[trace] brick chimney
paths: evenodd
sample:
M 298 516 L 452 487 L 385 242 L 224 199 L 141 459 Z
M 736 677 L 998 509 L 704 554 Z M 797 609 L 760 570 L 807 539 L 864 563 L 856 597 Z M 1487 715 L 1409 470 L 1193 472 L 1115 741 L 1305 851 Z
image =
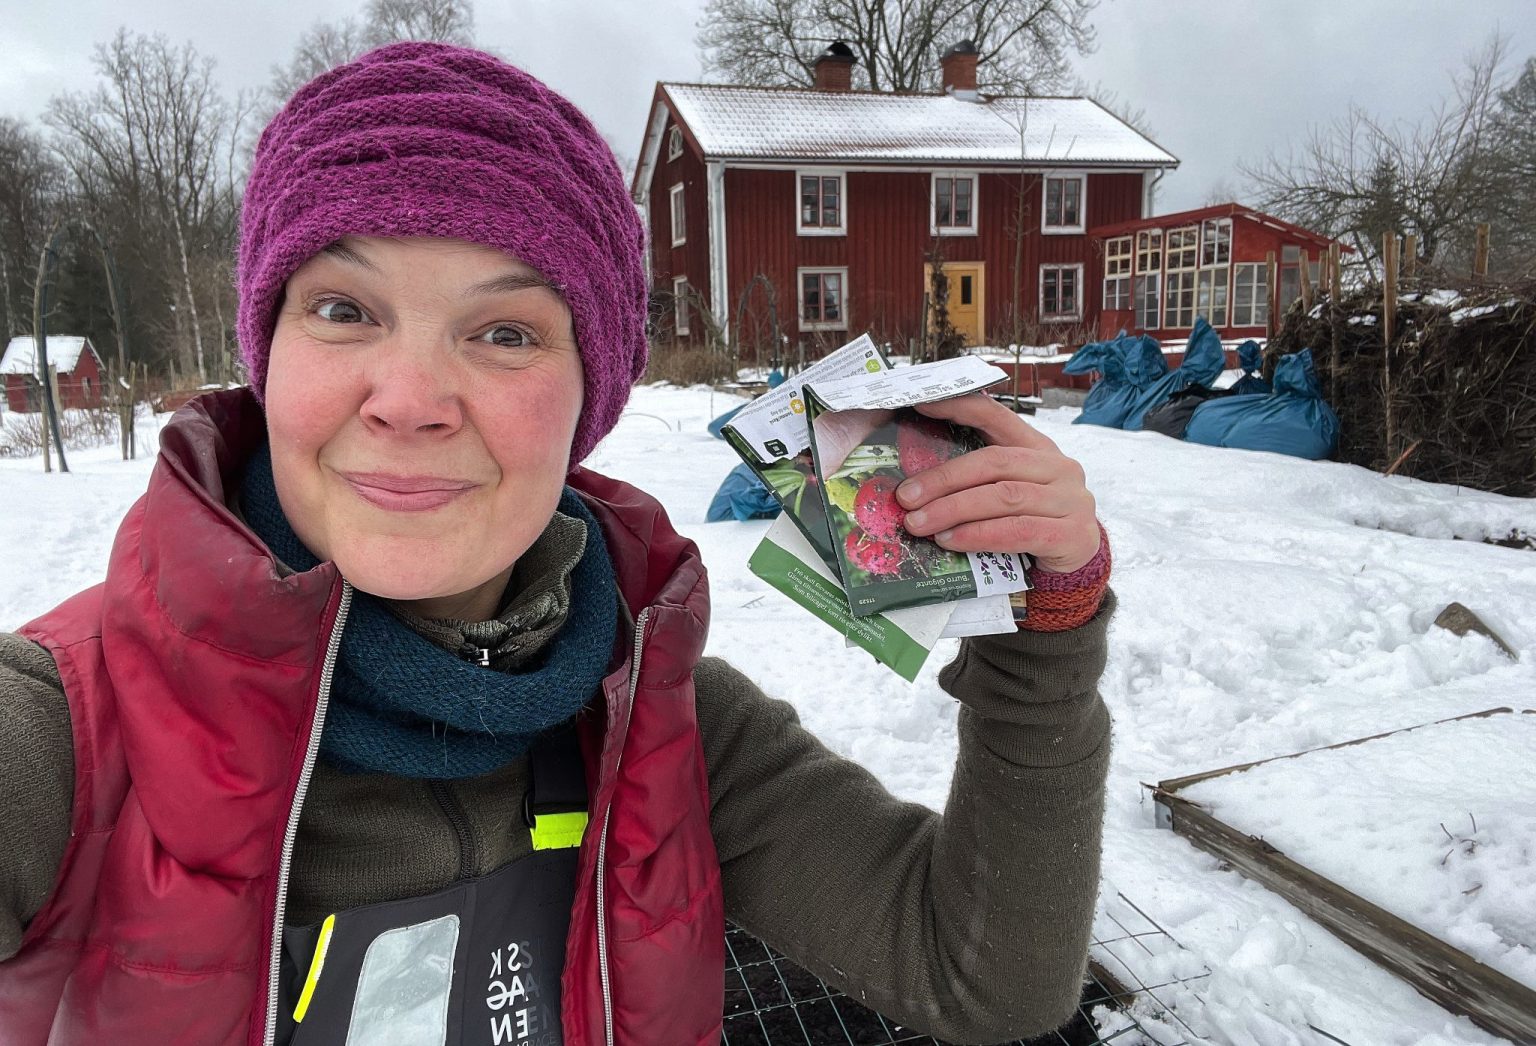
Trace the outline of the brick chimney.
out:
M 974 42 L 968 39 L 961 41 L 949 49 L 941 58 L 942 83 L 945 92 L 969 100 L 975 100 L 977 96 L 977 69 L 979 54 Z
M 814 86 L 816 90 L 847 93 L 851 91 L 852 70 L 856 62 L 855 54 L 844 41 L 835 41 L 823 54 L 818 57 L 814 65 Z

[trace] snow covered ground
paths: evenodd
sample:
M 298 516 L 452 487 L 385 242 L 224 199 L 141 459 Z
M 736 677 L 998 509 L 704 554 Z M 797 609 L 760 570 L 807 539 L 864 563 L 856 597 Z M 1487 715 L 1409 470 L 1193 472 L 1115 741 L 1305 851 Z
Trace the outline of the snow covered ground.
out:
M 1312 923 L 1295 908 L 1155 826 L 1143 783 L 1298 751 L 1502 705 L 1531 708 L 1536 690 L 1536 554 L 1481 544 L 1481 537 L 1536 532 L 1536 503 L 1386 477 L 1351 466 L 1181 444 L 1155 435 L 1069 425 L 1075 411 L 1042 411 L 1036 424 L 1084 463 L 1113 542 L 1119 609 L 1103 691 L 1117 722 L 1105 841 L 1105 896 L 1123 894 L 1179 939 L 1211 976 L 1161 993 L 1210 1042 L 1286 1046 L 1343 1041 L 1354 1046 L 1445 1046 L 1501 1042 L 1423 998 Z M 714 620 L 709 647 L 797 705 L 806 723 L 840 752 L 869 764 L 897 795 L 939 806 L 945 797 L 955 750 L 955 707 L 933 681 L 950 648 L 941 648 L 914 686 L 906 684 L 749 574 L 745 563 L 767 524 L 704 524 L 707 503 L 736 458 L 704 425 L 737 401 L 706 390 L 640 388 L 622 422 L 588 464 L 638 483 L 662 499 L 678 526 L 698 541 L 711 568 Z M 149 462 L 122 463 L 113 447 L 70 454 L 73 476 L 44 476 L 37 459 L 0 461 L 0 628 L 11 628 L 100 576 L 117 520 L 143 486 Z M 1474 609 L 1521 653 L 1513 663 L 1482 637 L 1459 638 L 1430 624 L 1453 599 Z

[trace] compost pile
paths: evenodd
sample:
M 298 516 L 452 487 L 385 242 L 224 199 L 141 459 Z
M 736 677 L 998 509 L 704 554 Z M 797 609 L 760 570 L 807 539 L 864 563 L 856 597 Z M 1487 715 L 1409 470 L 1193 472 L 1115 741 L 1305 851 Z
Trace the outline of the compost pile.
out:
M 1405 286 L 1399 293 L 1389 353 L 1383 345 L 1383 294 L 1379 284 L 1342 297 L 1336 305 L 1323 294 L 1309 311 L 1298 302 L 1289 310 L 1265 354 L 1265 375 L 1271 377 L 1279 356 L 1311 347 L 1323 393 L 1341 419 L 1338 460 L 1435 482 L 1456 484 L 1514 496 L 1536 497 L 1536 282 L 1519 286 L 1451 285 L 1441 278 L 1421 288 Z

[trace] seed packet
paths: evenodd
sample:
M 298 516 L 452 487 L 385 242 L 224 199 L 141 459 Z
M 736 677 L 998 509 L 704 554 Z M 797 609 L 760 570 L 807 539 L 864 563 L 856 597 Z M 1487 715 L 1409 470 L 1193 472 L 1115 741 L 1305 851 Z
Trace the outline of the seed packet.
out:
M 981 388 L 1005 377 L 1000 370 L 973 358 L 963 358 L 838 381 L 806 382 L 804 394 L 814 462 L 828 533 L 852 615 L 861 618 L 903 608 L 1019 592 L 1030 588 L 1024 558 L 1012 553 L 958 553 L 905 531 L 905 511 L 896 500 L 896 489 L 904 479 L 982 446 L 977 432 L 919 414 L 913 406 Z
M 749 560 L 750 571 L 844 636 L 849 645 L 862 648 L 909 682 L 915 679 L 938 640 L 946 636 L 948 620 L 962 603 L 938 604 L 854 618 L 839 579 L 823 561 L 797 526 L 785 515 L 775 520 Z M 990 627 L 991 632 L 1011 631 L 1014 626 L 1010 618 L 1000 627 Z M 967 622 L 971 629 L 980 627 L 976 622 Z M 978 630 L 963 634 L 982 634 Z
M 883 373 L 890 365 L 866 333 L 745 406 L 722 430 L 727 441 L 775 495 L 792 521 L 831 571 L 841 570 L 831 542 L 810 448 L 802 388 L 812 380 L 836 381 L 858 375 Z

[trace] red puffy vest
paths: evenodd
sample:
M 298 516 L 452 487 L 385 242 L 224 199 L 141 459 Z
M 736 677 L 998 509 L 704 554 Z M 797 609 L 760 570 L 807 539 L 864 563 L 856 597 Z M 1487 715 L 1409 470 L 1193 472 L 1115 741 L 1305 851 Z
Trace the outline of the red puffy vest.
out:
M 316 708 L 344 585 L 332 565 L 280 578 L 264 545 L 226 509 L 224 492 L 265 434 L 262 410 L 246 389 L 194 400 L 166 429 L 149 489 L 121 524 L 104 583 L 73 598 L 21 630 L 50 651 L 59 666 L 73 719 L 75 774 L 71 836 L 51 898 L 29 926 L 20 953 L 0 965 L 0 1046 L 264 1043 L 272 994 L 274 938 L 301 794 L 318 740 Z M 713 1046 L 719 1041 L 723 987 L 723 905 L 691 683 L 708 622 L 707 579 L 695 546 L 672 529 L 657 501 L 628 485 L 580 469 L 569 478 L 603 526 L 621 592 L 638 621 L 585 719 L 584 739 L 592 797 L 563 976 L 563 1021 L 567 1046 L 610 1043 L 652 1046 Z

